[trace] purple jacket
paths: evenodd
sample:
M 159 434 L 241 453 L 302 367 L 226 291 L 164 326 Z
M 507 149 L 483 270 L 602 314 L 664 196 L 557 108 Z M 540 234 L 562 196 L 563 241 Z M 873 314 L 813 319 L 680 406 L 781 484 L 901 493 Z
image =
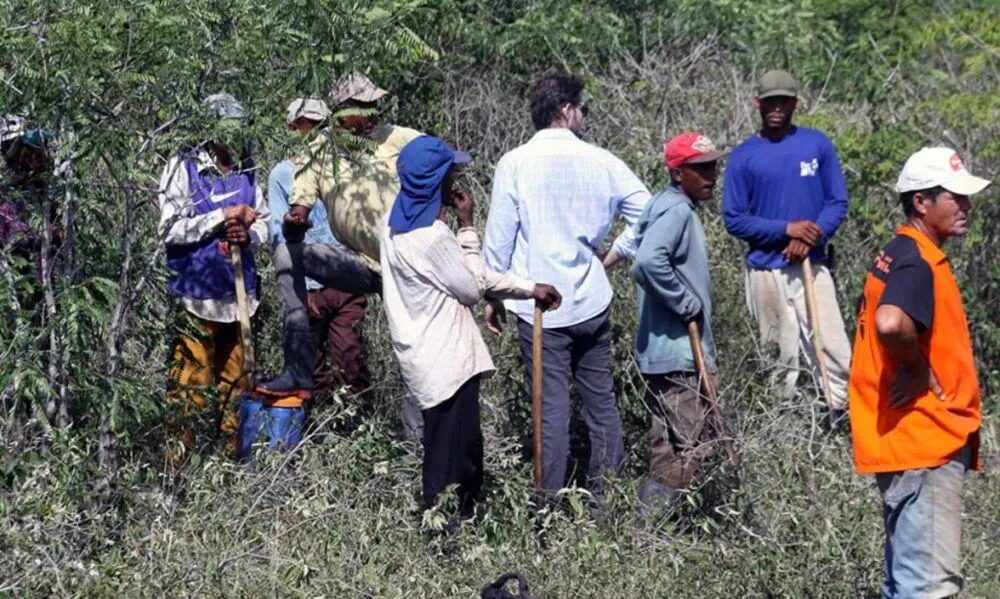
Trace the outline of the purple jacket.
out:
M 195 244 L 167 246 L 167 265 L 173 272 L 169 284 L 172 295 L 200 299 L 212 299 L 223 300 L 235 298 L 235 273 L 230 259 L 219 250 L 222 237 L 212 237 Z M 236 172 L 224 177 L 211 170 L 200 172 L 194 160 L 186 159 L 183 163 L 189 178 L 194 214 L 199 215 L 241 204 L 255 207 L 256 183 L 252 174 Z M 242 251 L 244 278 L 249 296 L 255 296 L 256 271 L 253 256 L 249 251 Z

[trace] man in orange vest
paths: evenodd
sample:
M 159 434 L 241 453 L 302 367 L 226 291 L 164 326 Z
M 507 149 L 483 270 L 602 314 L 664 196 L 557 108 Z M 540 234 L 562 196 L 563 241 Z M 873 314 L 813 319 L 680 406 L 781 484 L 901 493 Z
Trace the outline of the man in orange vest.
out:
M 980 392 L 966 317 L 958 288 L 942 244 L 948 238 L 967 234 L 971 195 L 983 190 L 990 182 L 969 174 L 954 149 L 923 148 L 908 159 L 896 185 L 907 221 L 874 260 L 860 301 L 849 390 L 855 464 L 858 473 L 874 473 L 882 499 L 886 537 L 883 597 L 951 597 L 962 589 L 960 549 L 963 475 L 968 468 L 978 469 L 979 430 L 981 422 Z

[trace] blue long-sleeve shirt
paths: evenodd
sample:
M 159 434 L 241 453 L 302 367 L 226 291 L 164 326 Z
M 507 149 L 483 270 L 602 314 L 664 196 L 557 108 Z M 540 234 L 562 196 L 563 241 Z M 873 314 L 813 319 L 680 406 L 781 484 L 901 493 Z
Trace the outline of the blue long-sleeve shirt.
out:
M 795 126 L 783 139 L 774 142 L 755 134 L 733 150 L 726 163 L 723 191 L 723 216 L 727 230 L 733 235 L 748 242 L 750 247 L 746 260 L 749 267 L 759 269 L 783 268 L 789 264 L 781 254 L 790 240 L 785 231 L 789 222 L 808 220 L 815 222 L 823 232 L 821 242 L 809 253 L 813 261 L 825 261 L 825 246 L 847 214 L 848 200 L 847 188 L 836 151 L 828 136 L 818 130 Z
M 286 242 L 282 229 L 284 216 L 290 211 L 289 199 L 295 175 L 295 163 L 291 160 L 286 160 L 279 163 L 270 171 L 268 179 L 268 201 L 270 208 L 272 248 Z M 309 216 L 311 227 L 306 231 L 304 243 L 330 244 L 335 245 L 339 244 L 330 227 L 326 208 L 323 202 L 317 202 L 310 211 Z M 306 278 L 307 289 L 313 290 L 324 288 L 319 282 Z

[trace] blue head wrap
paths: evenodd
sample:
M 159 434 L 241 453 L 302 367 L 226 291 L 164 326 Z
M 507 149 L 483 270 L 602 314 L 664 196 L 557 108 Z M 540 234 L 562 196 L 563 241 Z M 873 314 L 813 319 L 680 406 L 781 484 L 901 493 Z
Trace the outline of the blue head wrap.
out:
M 401 187 L 389 216 L 389 225 L 394 231 L 405 232 L 432 225 L 439 213 L 442 199 L 442 184 L 452 164 L 461 164 L 469 162 L 471 158 L 468 153 L 455 151 L 439 138 L 428 136 L 421 136 L 408 143 L 402 150 L 397 161 L 397 169 Z

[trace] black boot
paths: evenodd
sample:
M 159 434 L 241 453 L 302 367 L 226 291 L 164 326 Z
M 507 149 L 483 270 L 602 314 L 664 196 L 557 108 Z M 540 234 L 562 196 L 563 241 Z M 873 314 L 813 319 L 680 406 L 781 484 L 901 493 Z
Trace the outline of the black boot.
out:
M 257 386 L 256 392 L 271 396 L 295 396 L 305 399 L 310 399 L 313 387 L 312 370 L 315 358 L 316 344 L 315 335 L 311 329 L 304 330 L 287 330 L 283 341 L 285 361 L 285 369 L 278 377 Z
M 846 410 L 831 408 L 827 414 L 827 425 L 832 433 L 837 433 L 846 435 L 850 435 L 850 418 L 848 413 Z

